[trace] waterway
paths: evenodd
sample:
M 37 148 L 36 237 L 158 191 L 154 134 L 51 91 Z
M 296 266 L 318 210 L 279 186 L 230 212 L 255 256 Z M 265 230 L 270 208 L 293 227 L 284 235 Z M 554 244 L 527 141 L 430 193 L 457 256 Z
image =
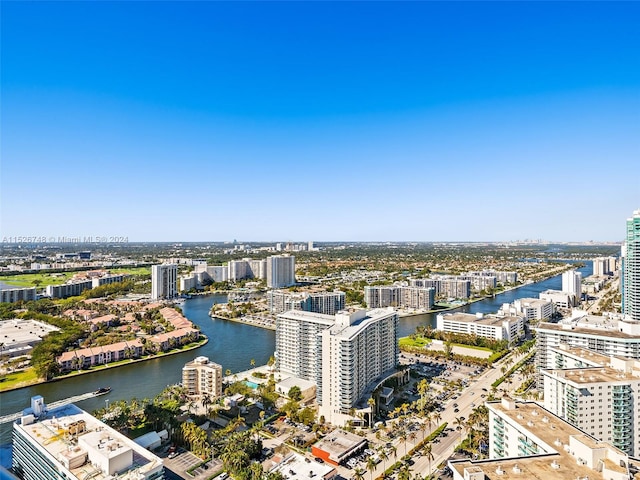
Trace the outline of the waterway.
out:
M 222 365 L 223 369 L 235 372 L 250 368 L 250 363 L 253 358 L 257 365 L 265 364 L 273 353 L 275 345 L 275 335 L 274 331 L 233 322 L 210 318 L 208 312 L 213 304 L 226 302 L 226 295 L 198 296 L 188 300 L 182 307 L 186 317 L 199 326 L 209 339 L 207 344 L 195 350 L 130 365 L 101 371 L 0 394 L 0 416 L 20 411 L 28 406 L 30 397 L 41 394 L 48 403 L 92 391 L 104 386 L 111 386 L 113 390 L 109 394 L 78 402 L 78 406 L 90 412 L 105 405 L 105 401 L 127 400 L 135 397 L 140 399 L 153 397 L 168 385 L 181 382 L 181 370 L 184 364 L 201 354 Z M 481 312 L 485 313 L 494 312 L 504 303 L 509 303 L 518 298 L 529 297 L 536 298 L 541 291 L 561 288 L 561 275 L 540 282 L 530 284 L 460 308 L 455 310 L 472 313 Z M 414 332 L 418 325 L 430 324 L 435 327 L 436 314 L 423 314 L 400 319 L 399 336 L 407 336 Z M 0 425 L 0 444 L 10 443 L 10 425 Z M 580 269 L 584 277 L 592 273 L 592 262 L 583 262 L 587 265 Z

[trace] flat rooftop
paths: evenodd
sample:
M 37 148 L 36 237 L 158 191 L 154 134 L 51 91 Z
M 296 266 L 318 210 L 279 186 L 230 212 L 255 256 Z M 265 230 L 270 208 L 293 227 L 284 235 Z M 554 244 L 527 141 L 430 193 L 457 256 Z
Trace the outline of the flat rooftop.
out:
M 608 321 L 598 322 L 586 320 L 584 321 L 573 322 L 572 325 L 559 323 L 558 324 L 545 322 L 540 323 L 535 329 L 541 331 L 572 332 L 576 334 L 589 335 L 634 340 L 640 344 L 640 337 L 620 331 L 616 321 Z
M 16 319 L 0 321 L 0 338 L 3 338 L 4 349 L 11 348 L 12 345 L 17 345 L 32 344 L 41 341 L 42 337 L 51 332 L 60 330 L 56 327 L 36 320 Z
M 316 444 L 313 447 L 328 453 L 330 458 L 337 463 L 339 463 L 353 452 L 362 446 L 367 442 L 367 439 L 340 429 L 336 429 Z
M 446 313 L 442 315 L 444 321 L 453 321 L 463 323 L 474 323 L 491 326 L 501 326 L 503 322 L 507 321 L 510 322 L 518 321 L 520 317 L 510 316 L 502 316 L 486 315 L 479 317 L 474 314 L 462 313 Z
M 512 406 L 506 406 L 501 402 L 487 402 L 486 405 L 501 415 L 510 419 L 512 424 L 520 425 L 519 430 L 531 437 L 536 437 L 538 445 L 549 453 L 524 457 L 474 461 L 449 462 L 449 465 L 464 478 L 465 469 L 480 468 L 487 479 L 534 479 L 547 480 L 551 478 L 574 479 L 578 478 L 605 479 L 602 473 L 578 463 L 575 457 L 568 452 L 571 442 L 579 442 L 590 448 L 606 448 L 624 456 L 619 450 L 607 443 L 599 441 L 560 419 L 536 403 L 511 401 Z M 605 463 L 607 468 L 618 473 L 625 473 L 626 469 L 606 459 Z
M 162 460 L 123 435 L 101 422 L 91 415 L 72 404 L 68 404 L 49 411 L 34 423 L 24 424 L 19 419 L 14 426 L 28 436 L 32 442 L 38 445 L 56 459 L 58 468 L 64 468 L 63 459 L 70 461 L 69 470 L 76 478 L 91 478 L 95 480 L 106 480 L 112 478 L 113 472 L 108 472 L 96 466 L 100 464 L 116 468 L 122 480 L 132 480 L 140 478 L 139 473 L 144 474 L 162 466 Z
M 337 473 L 335 468 L 325 463 L 321 463 L 309 460 L 301 455 L 292 453 L 270 471 L 274 472 L 278 472 L 282 474 L 284 478 L 300 480 L 301 479 L 317 480 L 331 477 L 331 473 Z
M 591 350 L 586 349 L 581 347 L 572 347 L 565 344 L 553 350 L 558 350 L 576 358 L 584 359 L 586 361 L 603 366 L 609 365 L 610 361 L 610 357 Z
M 605 383 L 623 381 L 636 380 L 640 380 L 640 376 L 632 373 L 627 373 L 608 367 L 589 367 L 587 368 L 557 369 L 547 369 L 546 371 L 556 377 L 566 379 L 577 384 Z

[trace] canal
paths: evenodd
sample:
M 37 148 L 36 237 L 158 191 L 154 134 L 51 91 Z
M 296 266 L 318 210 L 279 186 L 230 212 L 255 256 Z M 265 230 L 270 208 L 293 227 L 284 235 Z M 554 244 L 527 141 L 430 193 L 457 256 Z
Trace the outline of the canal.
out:
M 187 300 L 182 307 L 186 317 L 199 326 L 209 339 L 207 344 L 195 350 L 116 368 L 101 371 L 0 394 L 0 416 L 17 412 L 28 406 L 30 397 L 41 394 L 48 403 L 92 391 L 104 386 L 112 386 L 112 391 L 106 395 L 78 402 L 78 406 L 90 412 L 105 405 L 105 400 L 114 401 L 136 397 L 140 399 L 153 397 L 168 385 L 181 382 L 181 370 L 184 364 L 201 354 L 222 365 L 223 369 L 235 372 L 250 368 L 250 363 L 253 358 L 257 365 L 265 364 L 273 353 L 275 344 L 275 331 L 222 320 L 210 319 L 208 312 L 213 304 L 226 302 L 226 295 L 198 296 Z M 475 313 L 480 312 L 484 313 L 495 312 L 502 304 L 511 302 L 518 298 L 531 297 L 536 298 L 541 291 L 561 288 L 561 275 L 540 282 L 527 285 L 460 308 L 455 311 Z M 399 336 L 406 336 L 414 332 L 416 327 L 428 323 L 435 327 L 435 314 L 422 314 L 416 316 L 401 318 Z M 0 445 L 10 442 L 10 425 L 0 425 Z M 580 269 L 584 277 L 591 274 L 592 262 L 583 262 L 587 265 Z

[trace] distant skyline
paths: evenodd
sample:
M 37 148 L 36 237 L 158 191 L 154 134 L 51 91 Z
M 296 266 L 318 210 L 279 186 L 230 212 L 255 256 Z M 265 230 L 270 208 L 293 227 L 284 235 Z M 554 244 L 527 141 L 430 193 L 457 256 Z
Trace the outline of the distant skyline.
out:
M 318 241 L 508 241 L 539 238 L 554 241 L 619 241 L 625 237 L 625 222 L 640 205 L 640 37 L 637 30 L 639 2 L 1 2 L 0 236 L 121 236 L 133 241 L 313 240 Z

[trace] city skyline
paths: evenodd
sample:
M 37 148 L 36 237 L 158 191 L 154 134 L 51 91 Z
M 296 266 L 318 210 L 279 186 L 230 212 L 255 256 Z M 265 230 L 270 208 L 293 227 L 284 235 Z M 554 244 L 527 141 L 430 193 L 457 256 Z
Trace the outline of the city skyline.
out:
M 2 163 L 0 169 L 0 237 L 122 237 L 132 241 L 221 241 L 230 239 L 345 241 L 507 241 L 542 238 L 554 241 L 623 241 L 625 220 L 639 207 L 640 42 L 634 25 L 640 9 L 636 2 L 363 3 L 220 3 L 4 2 L 2 9 Z

